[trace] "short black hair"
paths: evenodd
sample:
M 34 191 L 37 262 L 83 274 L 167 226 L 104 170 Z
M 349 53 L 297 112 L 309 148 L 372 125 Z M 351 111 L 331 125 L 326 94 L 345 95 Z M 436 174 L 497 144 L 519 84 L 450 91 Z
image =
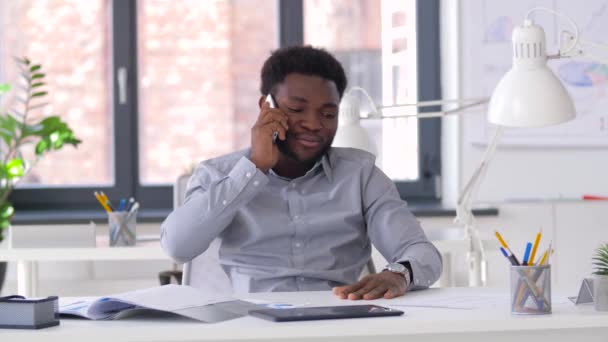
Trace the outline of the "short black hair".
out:
M 343 68 L 339 61 L 332 55 L 324 49 L 310 46 L 292 46 L 275 50 L 265 62 L 261 71 L 261 77 L 260 92 L 264 95 L 271 93 L 277 84 L 282 83 L 287 75 L 293 73 L 298 73 L 313 76 L 318 76 L 324 79 L 334 81 L 341 99 L 347 84 L 347 79 Z

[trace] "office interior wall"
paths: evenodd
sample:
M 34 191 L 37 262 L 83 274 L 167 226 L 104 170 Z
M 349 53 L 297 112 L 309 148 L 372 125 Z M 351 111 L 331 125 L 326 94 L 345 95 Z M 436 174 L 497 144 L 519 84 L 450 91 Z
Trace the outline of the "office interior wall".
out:
M 479 190 L 478 202 L 499 202 L 511 199 L 522 198 L 580 198 L 582 194 L 608 194 L 608 147 L 593 147 L 577 146 L 561 147 L 554 145 L 543 145 L 532 142 L 530 144 L 516 147 L 500 144 L 492 160 L 484 181 Z M 459 30 L 450 30 L 444 39 L 455 39 L 459 41 L 459 51 L 448 51 L 444 52 L 465 60 L 475 58 L 478 53 L 474 40 L 476 33 L 472 29 L 483 30 L 483 19 L 479 17 L 479 4 L 496 7 L 496 12 L 507 7 L 506 3 L 498 1 L 477 0 L 460 2 L 459 13 L 450 13 L 459 16 L 461 25 Z M 479 145 L 479 130 L 484 128 L 480 124 L 484 119 L 484 109 L 477 113 L 461 117 L 462 129 L 459 142 L 461 146 L 460 159 L 462 170 L 460 184 L 464 183 L 474 171 L 481 159 L 487 145 Z M 460 94 L 465 97 L 490 96 L 491 89 L 483 89 L 488 82 L 479 78 L 488 77 L 489 72 L 480 72 L 479 68 L 486 68 L 478 64 L 462 63 L 460 71 Z M 585 11 L 586 5 L 590 14 L 599 1 L 571 3 L 567 6 L 576 6 L 578 12 Z M 518 7 L 549 6 L 548 1 L 516 0 Z M 553 27 L 545 27 L 549 52 L 556 50 Z M 538 18 L 539 22 L 553 19 L 549 14 L 541 13 Z M 515 17 L 511 25 L 519 25 L 523 20 L 525 13 L 521 13 L 521 20 Z M 566 11 L 566 3 L 557 1 L 558 10 Z M 580 100 L 574 103 L 578 111 L 584 105 Z M 496 53 L 511 53 L 501 47 L 496 49 Z M 598 84 L 597 89 L 599 94 L 606 84 Z M 565 22 L 560 29 L 568 29 Z M 608 222 L 608 216 L 604 219 Z

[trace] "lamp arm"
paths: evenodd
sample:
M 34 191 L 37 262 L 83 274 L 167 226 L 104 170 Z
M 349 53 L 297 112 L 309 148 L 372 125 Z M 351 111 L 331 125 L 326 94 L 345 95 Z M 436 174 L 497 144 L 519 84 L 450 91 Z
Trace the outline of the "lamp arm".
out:
M 423 107 L 436 106 L 446 104 L 461 104 L 460 106 L 444 111 L 440 111 L 419 113 L 392 115 L 385 117 L 396 118 L 421 118 L 419 119 L 442 117 L 450 115 L 459 114 L 463 111 L 471 108 L 485 104 L 489 102 L 489 98 L 452 99 L 447 99 L 423 101 L 412 103 L 399 104 L 387 106 L 377 106 L 367 91 L 361 87 L 356 86 L 349 89 L 343 96 L 345 98 L 352 95 L 356 90 L 362 93 L 368 101 L 372 110 L 367 117 L 361 117 L 361 119 L 380 119 L 384 117 L 381 110 L 391 108 L 414 107 Z
M 475 192 L 482 180 L 488 167 L 490 161 L 494 153 L 498 143 L 502 135 L 504 127 L 498 126 L 491 141 L 487 148 L 481 161 L 477 168 L 463 189 L 457 201 L 457 207 L 463 209 L 470 211 L 472 199 Z
M 479 234 L 472 211 L 472 202 L 475 194 L 485 175 L 492 157 L 503 132 L 503 126 L 498 126 L 494 135 L 484 154 L 483 158 L 475 171 L 463 189 L 457 203 L 455 222 L 464 226 L 465 233 L 465 237 L 469 242 L 469 248 L 467 256 L 469 265 L 469 286 L 481 286 L 485 285 L 486 275 L 485 258 L 485 250 L 480 238 Z

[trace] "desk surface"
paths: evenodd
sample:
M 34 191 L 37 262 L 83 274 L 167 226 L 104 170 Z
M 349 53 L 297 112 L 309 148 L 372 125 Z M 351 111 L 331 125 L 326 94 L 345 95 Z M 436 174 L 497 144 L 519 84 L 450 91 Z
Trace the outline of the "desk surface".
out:
M 553 314 L 540 316 L 512 316 L 506 291 L 480 288 L 446 288 L 413 292 L 395 300 L 377 300 L 372 303 L 403 309 L 406 315 L 399 317 L 376 318 L 280 323 L 275 323 L 251 317 L 244 317 L 215 324 L 206 324 L 179 318 L 161 319 L 130 318 L 118 321 L 93 321 L 77 319 L 61 319 L 61 326 L 35 331 L 0 330 L 0 340 L 13 342 L 58 341 L 86 340 L 87 342 L 100 340 L 116 342 L 121 341 L 284 341 L 288 340 L 307 341 L 375 341 L 380 338 L 384 341 L 407 341 L 424 335 L 424 341 L 514 341 L 530 337 L 538 341 L 608 341 L 608 313 L 595 312 L 591 305 L 577 306 L 554 297 Z M 239 296 L 244 299 L 255 299 L 296 304 L 321 305 L 348 305 L 354 302 L 339 300 L 328 292 L 300 292 L 296 293 L 262 293 Z M 430 304 L 444 307 L 421 307 Z
M 19 261 L 23 260 L 36 261 L 68 261 L 91 260 L 168 260 L 170 259 L 160 246 L 159 241 L 139 242 L 135 246 L 129 247 L 111 247 L 107 246 L 107 240 L 105 243 L 98 241 L 98 247 L 76 248 L 0 248 L 0 261 Z

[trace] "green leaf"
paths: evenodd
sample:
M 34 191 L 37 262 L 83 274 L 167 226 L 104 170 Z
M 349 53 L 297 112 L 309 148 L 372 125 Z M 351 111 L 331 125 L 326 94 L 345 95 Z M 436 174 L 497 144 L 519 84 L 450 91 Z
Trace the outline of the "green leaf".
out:
M 14 57 L 18 64 L 28 65 L 32 62 L 26 57 L 20 58 L 18 57 Z
M 36 154 L 39 156 L 48 151 L 61 149 L 65 144 L 76 146 L 82 142 L 75 137 L 72 131 L 65 122 L 61 121 L 58 116 L 51 116 L 41 121 L 36 125 L 42 125 L 42 128 L 38 127 L 35 129 L 28 129 L 28 134 L 40 137 L 41 138 L 36 147 Z
M 36 146 L 35 150 L 36 154 L 37 155 L 41 155 L 45 152 L 49 150 L 49 146 L 50 142 L 46 139 L 42 139 Z
M 29 136 L 36 135 L 44 129 L 44 126 L 41 124 L 35 124 L 31 125 L 24 125 L 22 131 L 23 136 L 24 138 Z
M 41 65 L 38 64 L 36 65 L 31 66 L 29 70 L 31 71 L 29 72 L 34 72 L 40 69 L 41 69 Z
M 7 93 L 11 90 L 11 85 L 6 83 L 0 83 L 0 95 Z
M 32 80 L 37 79 L 41 79 L 45 77 L 45 74 L 41 73 L 36 73 L 32 75 L 31 74 L 31 78 Z
M 12 179 L 22 177 L 24 173 L 25 169 L 25 167 L 22 159 L 21 159 L 16 158 L 11 160 L 7 163 L 5 167 L 6 171 L 6 175 L 8 179 Z
M 30 106 L 29 109 L 32 110 L 44 107 L 48 105 L 50 103 L 46 102 L 42 102 L 44 103 L 40 103 L 35 105 Z
M 32 94 L 31 97 L 33 98 L 37 97 L 41 97 L 47 95 L 48 93 L 47 91 L 43 91 L 41 92 L 37 92 Z
M 33 83 L 31 86 L 31 88 L 35 88 L 40 87 L 45 85 L 47 83 L 41 82 L 37 82 L 39 83 Z
M 4 140 L 7 145 L 11 145 L 11 143 L 17 136 L 17 131 L 21 124 L 13 116 L 9 114 L 0 115 L 0 137 Z
M 14 209 L 10 202 L 9 204 L 8 202 L 0 206 L 0 220 L 5 220 L 9 219 L 13 216 L 14 212 Z

